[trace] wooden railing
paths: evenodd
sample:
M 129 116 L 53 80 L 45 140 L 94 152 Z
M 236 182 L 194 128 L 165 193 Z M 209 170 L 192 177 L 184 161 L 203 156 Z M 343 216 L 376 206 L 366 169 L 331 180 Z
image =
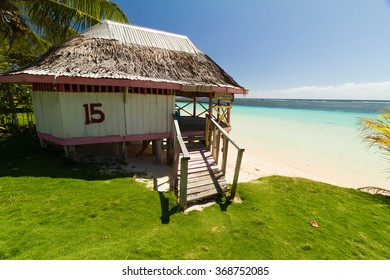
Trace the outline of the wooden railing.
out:
M 243 156 L 245 149 L 239 146 L 235 141 L 231 139 L 228 133 L 212 118 L 210 119 L 208 114 L 206 120 L 205 141 L 207 147 L 211 153 L 216 163 L 218 164 L 219 156 L 219 151 L 222 151 L 222 159 L 221 170 L 224 176 L 226 175 L 227 160 L 229 143 L 231 143 L 237 150 L 237 155 L 233 180 L 232 184 L 231 195 L 231 199 L 233 199 L 235 195 L 236 191 L 241 164 Z M 221 148 L 221 138 L 222 140 L 222 150 Z
M 190 160 L 190 156 L 182 137 L 179 125 L 177 118 L 175 114 L 173 114 L 173 141 L 174 161 L 173 170 L 172 183 L 175 189 L 178 187 L 178 169 L 180 163 L 180 183 L 179 204 L 182 209 L 186 208 L 187 200 L 187 192 L 188 170 L 188 161 Z M 183 154 L 180 160 L 180 153 Z
M 213 116 L 217 121 L 220 125 L 221 123 L 230 128 L 230 111 L 232 107 L 229 102 L 228 105 L 214 104 L 210 107 L 205 106 L 206 103 L 201 101 L 189 101 L 183 105 L 176 103 L 175 106 L 175 111 L 180 115 L 184 116 L 201 117 L 205 117 L 206 114 L 213 114 Z M 186 107 L 191 105 L 193 106 L 192 110 Z
M 229 105 L 228 106 L 224 105 L 215 105 L 213 106 L 214 112 L 217 114 L 214 117 L 218 123 L 218 124 L 223 123 L 228 127 L 232 126 L 230 124 L 230 109 L 233 107 Z
M 193 102 L 191 101 L 189 102 L 188 102 L 184 105 L 180 106 L 180 105 L 177 104 L 179 103 L 175 103 L 175 112 L 176 110 L 179 114 L 180 115 L 185 115 L 180 112 L 185 112 L 187 116 L 192 116 L 192 113 L 188 111 L 187 111 L 186 107 L 193 104 Z

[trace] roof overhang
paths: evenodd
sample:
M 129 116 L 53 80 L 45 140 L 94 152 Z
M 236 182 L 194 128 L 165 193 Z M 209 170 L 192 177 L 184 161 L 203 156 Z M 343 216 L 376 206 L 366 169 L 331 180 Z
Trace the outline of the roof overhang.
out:
M 82 84 L 89 85 L 108 86 L 139 87 L 152 88 L 176 90 L 187 92 L 198 92 L 205 93 L 218 92 L 222 93 L 245 94 L 249 93 L 247 89 L 228 86 L 220 85 L 216 86 L 210 85 L 184 85 L 180 83 L 166 81 L 168 82 L 141 80 L 107 78 L 99 78 L 77 77 L 46 75 L 18 74 L 12 74 L 10 75 L 6 75 L 0 76 L 0 83 L 38 83 L 61 84 Z

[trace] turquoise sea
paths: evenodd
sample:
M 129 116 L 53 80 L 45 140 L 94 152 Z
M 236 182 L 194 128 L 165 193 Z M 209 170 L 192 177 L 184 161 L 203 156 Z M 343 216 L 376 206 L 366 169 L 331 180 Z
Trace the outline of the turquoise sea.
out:
M 281 175 L 307 178 L 345 187 L 357 188 L 371 186 L 390 190 L 390 163 L 376 146 L 369 148 L 369 144 L 363 140 L 359 121 L 361 117 L 378 118 L 378 114 L 390 105 L 390 101 L 360 101 L 338 100 L 284 100 L 270 99 L 236 98 L 231 111 L 231 121 L 232 129 L 230 134 L 233 139 L 246 149 L 240 174 L 240 181 L 246 181 L 269 175 Z M 234 171 L 234 148 L 229 148 L 230 166 Z M 198 104 L 197 112 L 203 112 L 202 108 Z M 191 105 L 186 109 L 192 113 Z M 187 103 L 180 102 L 180 107 Z
M 231 135 L 246 148 L 243 171 L 254 176 L 275 174 L 305 177 L 342 186 L 358 188 L 368 186 L 374 186 L 390 189 L 389 171 L 390 164 L 376 146 L 368 149 L 368 144 L 363 139 L 359 122 L 360 117 L 377 118 L 379 113 L 385 108 L 390 106 L 390 101 L 299 100 L 270 100 L 246 98 L 236 99 L 233 105 L 231 116 L 232 129 Z
M 235 100 L 233 110 L 234 114 L 261 115 L 265 117 L 280 119 L 285 119 L 323 124 L 329 124 L 352 127 L 356 127 L 360 117 L 364 117 L 377 118 L 379 113 L 383 111 L 385 108 L 390 107 L 390 101 L 356 101 L 334 100 L 287 100 L 240 98 Z
M 304 99 L 268 99 L 246 98 L 237 98 L 234 103 L 236 105 L 243 105 L 253 107 L 275 108 L 286 109 L 316 110 L 327 111 L 331 111 L 360 113 L 377 114 L 382 110 L 390 105 L 390 101 L 372 100 L 326 100 Z

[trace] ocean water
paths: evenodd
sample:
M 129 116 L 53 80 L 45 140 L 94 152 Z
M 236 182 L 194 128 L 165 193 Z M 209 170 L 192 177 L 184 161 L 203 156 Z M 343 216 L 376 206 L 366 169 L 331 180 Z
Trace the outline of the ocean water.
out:
M 378 118 L 378 114 L 390 105 L 390 101 L 290 100 L 270 100 L 247 98 L 235 99 L 231 112 L 231 119 L 232 129 L 230 133 L 231 137 L 242 146 L 245 150 L 240 176 L 248 175 L 249 179 L 256 179 L 262 176 L 275 175 L 281 175 L 303 177 L 345 187 L 357 188 L 371 186 L 390 190 L 390 163 L 376 146 L 369 148 L 369 143 L 364 141 L 359 123 L 360 117 Z M 202 108 L 198 104 L 197 113 L 203 112 Z M 186 110 L 192 112 L 191 104 Z M 234 149 L 229 149 L 229 154 L 234 153 Z M 180 106 L 187 104 L 180 102 Z
M 304 177 L 342 186 L 357 188 L 361 187 L 372 186 L 390 189 L 389 171 L 390 167 L 390 162 L 386 160 L 377 147 L 370 147 L 363 139 L 359 122 L 361 117 L 377 118 L 379 113 L 390 105 L 390 102 L 382 101 L 361 101 L 273 100 L 248 99 L 235 99 L 231 114 L 232 129 L 231 136 L 247 149 L 243 160 L 251 163 L 244 168 L 251 168 L 255 170 L 245 170 L 250 173 L 269 174 L 279 174 L 293 176 Z
M 319 101 L 315 100 L 268 100 L 254 99 L 244 102 L 236 99 L 232 110 L 232 114 L 244 114 L 253 116 L 259 116 L 276 119 L 287 119 L 302 122 L 306 122 L 322 124 L 329 124 L 356 128 L 361 117 L 377 118 L 379 113 L 390 106 L 390 102 L 380 101 L 371 102 L 367 101 L 327 101 L 323 100 Z
M 291 109 L 313 110 L 332 111 L 344 112 L 359 113 L 376 114 L 380 113 L 383 109 L 390 106 L 390 101 L 376 100 L 330 100 L 300 99 L 268 99 L 246 98 L 236 98 L 234 105 L 242 105 L 254 107 L 272 108 Z

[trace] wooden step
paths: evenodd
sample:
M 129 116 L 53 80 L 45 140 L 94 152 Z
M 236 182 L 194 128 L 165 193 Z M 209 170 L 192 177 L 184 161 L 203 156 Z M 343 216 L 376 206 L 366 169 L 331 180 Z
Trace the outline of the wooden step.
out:
M 187 195 L 187 201 L 190 202 L 201 200 L 214 196 L 219 195 L 229 189 L 228 183 L 222 173 L 219 169 L 211 155 L 211 153 L 204 148 L 199 149 L 190 151 L 190 159 L 188 163 Z M 180 179 L 180 168 L 179 166 L 178 177 Z M 180 190 L 179 193 L 180 196 Z

